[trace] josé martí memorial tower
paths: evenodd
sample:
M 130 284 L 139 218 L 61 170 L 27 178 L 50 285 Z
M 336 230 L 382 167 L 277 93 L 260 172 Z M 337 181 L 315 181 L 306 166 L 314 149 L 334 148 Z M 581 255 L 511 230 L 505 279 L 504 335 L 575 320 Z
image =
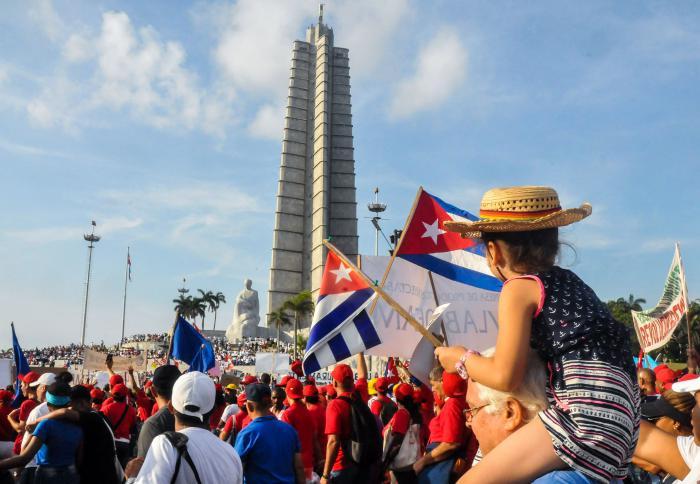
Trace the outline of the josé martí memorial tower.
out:
M 268 312 L 276 309 L 290 296 L 309 289 L 316 295 L 324 268 L 326 251 L 322 241 L 330 236 L 336 246 L 353 259 L 358 252 L 355 168 L 352 127 L 349 60 L 349 49 L 334 46 L 334 31 L 323 23 L 323 6 L 321 6 L 318 23 L 307 28 L 305 41 L 298 40 L 293 43 L 287 108 L 285 118 L 273 240 L 269 287 Z

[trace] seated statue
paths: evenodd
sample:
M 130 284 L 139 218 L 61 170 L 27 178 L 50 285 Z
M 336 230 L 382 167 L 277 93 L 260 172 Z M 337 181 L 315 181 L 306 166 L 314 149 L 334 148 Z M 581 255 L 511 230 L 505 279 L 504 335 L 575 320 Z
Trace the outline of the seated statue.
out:
M 234 312 L 232 321 L 226 332 L 226 336 L 230 342 L 239 339 L 249 337 L 253 338 L 258 336 L 258 325 L 260 321 L 259 310 L 259 302 L 257 290 L 252 289 L 252 282 L 249 278 L 244 281 L 245 287 L 238 295 L 235 302 Z

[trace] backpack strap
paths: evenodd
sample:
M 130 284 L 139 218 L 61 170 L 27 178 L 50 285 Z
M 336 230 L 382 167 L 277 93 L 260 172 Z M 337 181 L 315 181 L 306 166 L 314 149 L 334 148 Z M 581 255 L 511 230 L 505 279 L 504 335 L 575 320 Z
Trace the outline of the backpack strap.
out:
M 124 411 L 121 416 L 116 423 L 112 428 L 113 431 L 117 431 L 116 430 L 120 425 L 122 423 L 128 412 L 129 408 L 128 404 L 124 401 L 125 407 Z
M 169 484 L 175 484 L 181 465 L 181 460 L 184 458 L 192 470 L 197 484 L 202 484 L 200 477 L 192 459 L 187 449 L 187 444 L 188 440 L 187 436 L 179 432 L 172 431 L 168 431 L 163 434 L 176 450 L 178 455 L 174 473 Z

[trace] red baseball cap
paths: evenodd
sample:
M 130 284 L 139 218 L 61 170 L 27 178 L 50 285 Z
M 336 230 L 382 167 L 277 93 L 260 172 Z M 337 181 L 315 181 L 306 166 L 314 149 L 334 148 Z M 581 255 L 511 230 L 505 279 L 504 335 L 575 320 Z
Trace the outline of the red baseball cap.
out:
M 128 393 L 128 391 L 125 385 L 121 383 L 114 385 L 111 389 L 111 395 L 126 397 Z
M 315 378 L 312 376 L 310 375 L 306 377 L 306 381 L 312 383 L 316 384 L 315 383 Z
M 90 395 L 91 399 L 96 400 L 103 400 L 105 395 L 103 390 L 102 392 L 102 390 L 98 388 L 95 388 L 90 391 Z
M 4 402 L 8 402 L 12 400 L 14 396 L 12 392 L 3 389 L 1 390 L 0 391 L 0 401 Z
M 389 383 L 388 379 L 384 377 L 379 377 L 376 381 L 374 385 L 375 390 L 379 392 L 387 392 Z
M 313 397 L 318 396 L 319 392 L 319 389 L 314 385 L 305 385 L 303 389 L 303 396 L 306 397 Z
M 239 408 L 243 408 L 245 406 L 247 399 L 246 394 L 243 392 L 242 392 L 238 395 L 237 400 L 237 404 Z
M 317 387 L 320 394 L 325 396 L 327 392 L 327 386 L 325 385 L 321 385 L 323 386 Z
M 349 380 L 352 382 L 354 379 L 354 375 L 352 370 L 350 366 L 346 364 L 337 364 L 331 373 L 332 378 L 336 381 L 342 384 L 345 380 Z
M 327 395 L 331 397 L 335 397 L 337 396 L 337 392 L 335 388 L 331 385 L 330 384 L 326 386 L 326 391 Z
M 243 378 L 242 383 L 243 385 L 247 385 L 249 384 L 256 383 L 257 382 L 257 378 L 255 376 L 251 375 L 247 375 Z
M 31 371 L 27 373 L 22 377 L 22 381 L 27 384 L 34 382 L 39 379 L 40 375 L 33 371 Z
M 279 382 L 276 383 L 276 386 L 279 387 L 286 387 L 286 386 L 292 377 L 288 375 L 284 375 Z
M 669 368 L 664 368 L 656 373 L 657 380 L 664 384 L 671 383 L 673 382 L 676 376 L 673 370 Z
M 408 398 L 413 398 L 414 392 L 413 387 L 409 384 L 405 383 L 401 383 L 396 386 L 394 390 L 394 394 L 397 400 L 404 400 Z
M 466 394 L 467 386 L 466 380 L 462 379 L 457 373 L 450 373 L 446 371 L 443 371 L 443 390 L 446 396 L 450 397 L 454 397 L 463 396 Z
M 295 360 L 291 365 L 291 371 L 295 373 L 297 376 L 301 377 L 303 374 L 302 364 L 301 360 Z
M 111 376 L 110 375 L 109 382 L 110 387 L 116 386 L 116 385 L 125 383 L 124 382 L 124 380 L 122 376 L 117 374 L 115 374 Z
M 302 382 L 295 378 L 290 378 L 287 383 L 286 388 L 286 393 L 289 398 L 294 399 L 298 399 L 303 398 L 303 387 Z

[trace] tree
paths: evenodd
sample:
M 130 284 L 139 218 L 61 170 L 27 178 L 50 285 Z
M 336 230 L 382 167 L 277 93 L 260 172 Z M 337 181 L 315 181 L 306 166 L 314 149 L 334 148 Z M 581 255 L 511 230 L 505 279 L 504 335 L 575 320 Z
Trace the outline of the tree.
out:
M 213 306 L 214 316 L 214 323 L 213 327 L 214 331 L 216 329 L 217 313 L 219 308 L 222 303 L 226 303 L 226 299 L 224 294 L 221 292 L 217 292 L 217 293 L 213 295 L 214 307 Z
M 204 326 L 205 322 L 204 321 L 206 310 L 214 311 L 214 306 L 215 308 L 216 302 L 212 291 L 205 291 L 198 289 L 199 294 L 200 293 L 201 297 L 196 299 L 202 302 L 204 306 L 204 310 L 201 314 L 202 320 L 202 330 L 204 330 Z
M 302 291 L 288 300 L 283 304 L 282 309 L 292 312 L 294 315 L 294 342 L 293 359 L 297 360 L 297 352 L 298 330 L 301 319 L 312 313 L 315 307 L 313 301 L 311 291 Z
M 176 299 L 171 300 L 175 305 L 174 310 L 179 313 L 182 317 L 187 318 L 189 317 L 189 311 L 190 303 L 187 299 L 191 299 L 191 296 L 184 297 L 181 293 L 180 296 Z
M 646 304 L 646 299 L 642 298 L 637 298 L 632 294 L 630 294 L 627 302 L 631 310 L 637 311 L 641 311 L 642 309 L 641 303 L 642 304 Z
M 276 310 L 271 312 L 268 316 L 268 322 L 273 324 L 277 329 L 277 351 L 280 352 L 281 332 L 281 328 L 284 326 L 290 326 L 293 324 L 288 313 L 287 313 L 285 309 L 279 308 Z
M 638 354 L 640 350 L 640 346 L 637 337 L 631 313 L 632 310 L 638 311 L 642 310 L 641 304 L 646 303 L 646 300 L 642 298 L 635 298 L 633 294 L 630 294 L 628 298 L 621 297 L 613 301 L 609 301 L 606 303 L 613 317 L 627 327 L 630 333 L 630 338 L 632 349 L 635 354 Z

